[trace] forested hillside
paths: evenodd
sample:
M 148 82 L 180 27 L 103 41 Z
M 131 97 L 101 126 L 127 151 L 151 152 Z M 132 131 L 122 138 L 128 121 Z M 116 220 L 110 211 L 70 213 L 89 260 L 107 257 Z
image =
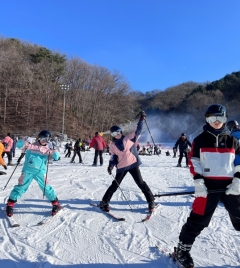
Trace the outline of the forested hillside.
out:
M 240 72 L 234 72 L 217 81 L 200 84 L 192 81 L 171 87 L 163 91 L 155 89 L 145 93 L 138 92 L 131 88 L 129 82 L 117 71 L 113 72 L 101 66 L 91 65 L 77 57 L 69 59 L 65 55 L 34 44 L 25 43 L 16 39 L 0 38 L 0 111 L 1 137 L 9 131 L 17 134 L 34 135 L 41 129 L 46 128 L 57 134 L 62 132 L 64 101 L 64 92 L 59 85 L 69 85 L 69 90 L 65 92 L 65 133 L 72 137 L 90 138 L 95 131 L 104 131 L 114 124 L 124 124 L 133 120 L 138 112 L 142 109 L 147 111 L 149 127 L 158 128 L 174 140 L 182 131 L 191 133 L 204 122 L 203 117 L 206 107 L 213 103 L 222 103 L 227 107 L 230 118 L 239 120 Z

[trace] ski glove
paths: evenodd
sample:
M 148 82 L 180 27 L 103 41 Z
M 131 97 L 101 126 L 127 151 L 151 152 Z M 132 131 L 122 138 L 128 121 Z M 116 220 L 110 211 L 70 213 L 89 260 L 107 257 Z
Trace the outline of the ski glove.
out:
M 108 169 L 107 170 L 110 176 L 112 174 L 113 166 L 108 166 Z
M 141 111 L 139 115 L 140 115 L 140 119 L 141 121 L 146 119 L 146 113 L 143 111 Z
M 20 157 L 18 158 L 17 163 L 19 164 L 21 160 L 25 155 L 25 153 L 21 153 Z
M 234 177 L 231 184 L 230 184 L 226 187 L 228 188 L 225 193 L 227 195 L 231 194 L 232 195 L 240 195 L 240 179 L 235 177 Z
M 7 170 L 7 166 L 5 165 L 3 166 L 5 170 Z
M 195 181 L 194 179 L 195 193 L 195 197 L 202 197 L 206 198 L 208 193 L 203 179 L 196 179 Z

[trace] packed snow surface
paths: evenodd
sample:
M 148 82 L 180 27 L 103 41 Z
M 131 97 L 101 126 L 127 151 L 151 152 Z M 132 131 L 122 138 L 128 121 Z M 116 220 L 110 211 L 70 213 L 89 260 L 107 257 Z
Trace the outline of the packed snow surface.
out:
M 120 186 L 125 196 L 129 201 L 132 212 L 121 191 L 117 190 L 110 203 L 111 211 L 115 215 L 126 218 L 125 222 L 116 221 L 95 207 L 90 206 L 90 201 L 99 202 L 113 178 L 107 172 L 109 155 L 104 152 L 104 166 L 92 167 L 94 152 L 93 148 L 88 152 L 82 152 L 84 163 L 79 165 L 77 155 L 74 164 L 70 164 L 70 158 L 64 158 L 63 148 L 61 148 L 61 160 L 49 165 L 48 174 L 49 183 L 53 186 L 64 209 L 45 225 L 40 226 L 36 224 L 51 213 L 51 204 L 43 195 L 35 181 L 33 181 L 28 190 L 16 204 L 13 217 L 21 224 L 19 228 L 11 228 L 8 221 L 1 210 L 0 213 L 0 268 L 61 268 L 65 267 L 74 268 L 80 267 L 95 268 L 112 268 L 116 267 L 135 268 L 165 268 L 176 267 L 164 252 L 172 251 L 173 247 L 177 245 L 179 233 L 189 214 L 194 197 L 190 195 L 176 195 L 156 198 L 156 202 L 161 204 L 149 221 L 144 223 L 140 221 L 147 215 L 147 205 L 144 196 L 129 174 L 127 175 Z M 196 267 L 240 267 L 240 234 L 233 229 L 228 214 L 220 202 L 209 226 L 197 238 L 191 251 Z M 141 156 L 142 164 L 140 168 L 143 178 L 148 184 L 154 194 L 194 190 L 192 178 L 188 168 L 176 168 L 177 158 L 170 156 L 166 156 L 164 148 L 161 155 Z M 0 198 L 1 206 L 4 207 L 10 192 L 20 176 L 22 166 L 18 166 L 5 190 L 0 190 Z M 1 175 L 2 189 L 16 167 L 12 166 L 7 169 L 7 175 Z M 18 149 L 15 161 L 20 154 Z M 159 244 L 160 250 L 155 247 Z

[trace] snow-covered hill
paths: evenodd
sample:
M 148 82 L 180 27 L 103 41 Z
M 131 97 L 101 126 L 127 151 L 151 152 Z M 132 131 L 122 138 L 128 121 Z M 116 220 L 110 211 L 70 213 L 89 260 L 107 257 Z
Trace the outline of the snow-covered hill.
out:
M 92 167 L 94 151 L 83 153 L 84 164 L 70 164 L 70 158 L 65 158 L 61 151 L 61 160 L 50 165 L 48 175 L 50 183 L 54 188 L 61 203 L 66 208 L 51 221 L 44 226 L 37 226 L 38 222 L 51 212 L 51 204 L 43 196 L 35 180 L 31 185 L 26 193 L 17 203 L 14 216 L 21 226 L 17 228 L 11 228 L 8 221 L 0 210 L 0 268 L 61 268 L 65 267 L 74 268 L 80 267 L 97 268 L 112 268 L 116 267 L 135 268 L 167 268 L 176 266 L 165 255 L 160 253 L 155 247 L 156 243 L 163 249 L 171 250 L 177 245 L 179 233 L 189 214 L 193 199 L 192 195 L 155 198 L 160 206 L 150 220 L 145 223 L 140 222 L 147 213 L 147 205 L 143 195 L 129 175 L 124 179 L 121 188 L 126 196 L 130 201 L 132 212 L 119 189 L 114 195 L 110 204 L 112 213 L 125 218 L 126 222 L 118 222 L 101 212 L 96 208 L 89 205 L 91 201 L 99 202 L 113 178 L 107 174 L 109 155 L 104 154 L 104 166 Z M 233 229 L 226 211 L 220 203 L 209 226 L 196 240 L 191 252 L 197 267 L 240 267 L 240 234 Z M 140 156 L 143 163 L 140 168 L 143 177 L 147 182 L 154 194 L 160 193 L 193 190 L 193 183 L 188 169 L 175 167 L 178 159 L 166 156 L 163 149 L 161 156 Z M 4 206 L 12 187 L 16 184 L 22 168 L 18 167 L 6 189 L 0 192 L 0 204 Z M 0 177 L 3 188 L 15 167 L 9 167 L 6 175 Z M 17 150 L 17 156 L 21 153 Z

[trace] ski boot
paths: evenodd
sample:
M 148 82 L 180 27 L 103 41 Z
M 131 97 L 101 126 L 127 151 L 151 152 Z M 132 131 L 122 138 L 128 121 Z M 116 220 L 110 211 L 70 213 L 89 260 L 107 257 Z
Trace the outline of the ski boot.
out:
M 97 167 L 97 164 L 94 164 L 93 162 L 92 166 Z
M 155 207 L 155 203 L 156 202 L 152 201 L 148 203 L 149 212 L 151 213 L 151 211 L 152 213 Z
M 12 160 L 10 160 L 9 162 L 8 160 L 7 166 L 15 166 L 12 162 Z
M 179 243 L 177 249 L 175 246 L 173 256 L 175 261 L 181 265 L 180 267 L 187 268 L 194 268 L 194 265 L 193 260 L 190 254 L 191 246 L 192 245 L 185 245 L 180 242 Z
M 16 201 L 9 199 L 6 205 L 6 213 L 8 217 L 14 216 L 13 215 L 13 208 L 15 204 Z
M 60 203 L 59 203 L 57 198 L 53 201 L 51 201 L 53 208 L 52 206 L 52 211 L 51 215 L 53 216 L 57 214 L 61 209 Z
M 110 211 L 109 204 L 107 202 L 103 201 L 102 200 L 99 204 L 99 208 L 103 211 L 109 212 Z
M 181 167 L 181 164 L 178 163 L 176 167 Z

